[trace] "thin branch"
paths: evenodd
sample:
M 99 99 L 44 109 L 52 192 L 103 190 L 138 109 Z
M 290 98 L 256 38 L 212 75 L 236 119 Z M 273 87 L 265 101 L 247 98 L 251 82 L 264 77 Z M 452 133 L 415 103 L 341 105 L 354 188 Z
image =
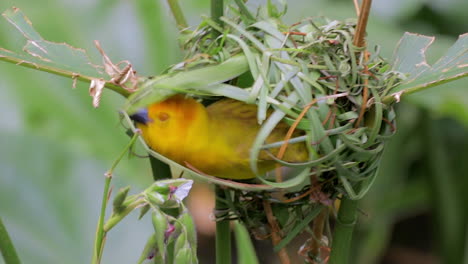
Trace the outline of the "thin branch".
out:
M 354 38 L 353 44 L 358 47 L 365 47 L 366 43 L 365 38 L 367 25 L 372 1 L 370 0 L 364 0 L 361 7 L 358 23 L 356 28 L 356 32 Z M 361 109 L 359 116 L 355 125 L 356 128 L 359 127 L 362 120 L 364 116 L 368 98 L 369 97 L 368 84 L 368 78 L 364 79 L 363 88 L 362 102 Z M 366 62 L 368 58 L 368 54 L 366 50 L 364 50 L 364 62 Z M 368 69 L 365 65 L 364 73 L 368 74 Z
M 355 124 L 355 128 L 358 128 L 360 125 L 362 120 L 363 120 L 365 112 L 366 112 L 367 104 L 369 98 L 368 79 L 369 78 L 365 78 L 363 81 L 363 87 L 362 98 L 361 109 L 357 120 Z M 367 63 L 366 63 L 369 57 L 369 52 L 365 51 L 364 52 L 364 63 L 365 61 L 364 72 L 367 76 L 368 75 L 370 74 L 368 68 Z
M 311 240 L 311 252 L 313 256 L 318 256 L 322 257 L 321 252 L 322 244 L 323 244 L 322 240 L 325 223 L 328 219 L 328 208 L 325 207 L 316 218 L 311 225 L 311 228 L 313 233 L 313 237 Z
M 364 47 L 365 45 L 365 37 L 368 19 L 370 12 L 371 4 L 372 0 L 364 0 L 360 9 L 358 23 L 356 29 L 356 35 L 355 33 L 353 44 L 358 47 Z
M 410 88 L 385 96 L 382 100 L 382 104 L 383 103 L 387 105 L 391 104 L 395 102 L 399 102 L 402 98 L 414 93 L 422 91 L 430 88 L 436 86 L 444 84 L 449 82 L 468 77 L 468 73 L 463 73 L 465 74 L 461 74 L 451 77 L 452 78 L 447 78 L 442 81 L 423 83 Z
M 0 55 L 0 60 L 16 64 L 17 65 L 37 70 L 46 72 L 65 77 L 72 79 L 74 84 L 76 80 L 91 83 L 95 78 L 88 76 L 80 75 L 76 75 L 75 73 L 61 69 L 53 67 L 42 65 L 40 66 L 30 62 L 11 57 L 1 57 Z M 109 82 L 106 82 L 104 86 L 105 87 L 116 92 L 125 97 L 128 97 L 131 93 L 120 86 Z
M 272 210 L 270 202 L 267 200 L 263 200 L 263 203 L 266 216 L 271 229 L 271 238 L 274 246 L 278 245 L 281 241 L 282 239 L 281 230 L 277 222 Z M 290 264 L 291 262 L 286 248 L 282 247 L 278 253 L 278 255 L 280 259 L 281 264 Z
M 358 0 L 353 0 L 356 14 L 357 17 L 361 16 L 360 15 L 360 11 L 359 4 Z

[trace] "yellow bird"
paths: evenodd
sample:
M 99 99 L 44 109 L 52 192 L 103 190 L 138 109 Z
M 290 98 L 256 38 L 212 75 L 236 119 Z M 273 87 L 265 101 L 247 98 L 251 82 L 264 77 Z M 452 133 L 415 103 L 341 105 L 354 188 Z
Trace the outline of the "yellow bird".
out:
M 257 106 L 230 99 L 223 99 L 206 107 L 192 98 L 181 95 L 176 95 L 161 102 L 152 104 L 147 109 L 142 109 L 131 116 L 140 130 L 145 141 L 155 151 L 184 166 L 188 164 L 202 172 L 213 176 L 230 179 L 247 179 L 256 177 L 250 168 L 249 157 L 249 152 L 260 127 L 256 120 Z M 289 162 L 301 162 L 307 160 L 308 156 L 304 142 L 289 145 L 282 159 Z M 274 169 L 276 163 L 266 151 L 262 151 L 257 162 L 261 174 Z M 266 144 L 284 140 L 286 134 L 289 128 L 285 123 L 279 123 L 267 139 Z M 273 155 L 277 154 L 279 148 L 269 150 Z

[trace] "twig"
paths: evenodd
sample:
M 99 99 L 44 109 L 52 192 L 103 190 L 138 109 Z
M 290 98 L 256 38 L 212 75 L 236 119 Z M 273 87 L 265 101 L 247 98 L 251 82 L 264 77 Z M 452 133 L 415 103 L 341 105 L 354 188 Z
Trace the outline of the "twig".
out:
M 291 126 L 290 127 L 286 135 L 285 134 L 284 142 L 281 146 L 277 154 L 277 159 L 282 159 L 285 153 L 288 146 L 290 140 L 295 130 L 309 109 L 315 104 L 320 101 L 334 98 L 333 99 L 341 97 L 346 96 L 349 94 L 347 93 L 341 93 L 339 94 L 335 94 L 314 99 L 308 104 L 304 107 L 302 111 Z M 276 170 L 275 171 L 276 175 L 276 179 L 277 183 L 282 181 L 280 166 L 277 166 Z
M 372 0 L 364 0 L 361 7 L 359 14 L 358 25 L 357 23 L 356 32 L 354 38 L 353 44 L 358 47 L 364 47 L 365 45 L 365 37 L 368 19 L 370 12 L 371 4 Z
M 371 4 L 372 0 L 364 0 L 362 4 L 361 9 L 359 13 L 359 17 L 355 35 L 354 37 L 353 44 L 358 47 L 364 47 L 366 44 L 365 37 L 368 19 L 370 12 Z M 368 96 L 369 98 L 368 85 L 368 80 L 366 77 L 363 84 L 363 92 L 361 110 L 357 122 L 355 123 L 355 127 L 359 126 L 363 118 L 367 104 Z M 368 54 L 367 51 L 364 51 L 364 62 L 366 62 L 368 58 Z M 363 72 L 368 73 L 368 69 L 366 65 Z
M 311 240 L 311 253 L 315 256 L 321 256 L 322 239 L 325 223 L 327 219 L 328 211 L 327 207 L 325 207 L 316 218 L 312 223 L 311 230 L 312 228 L 313 233 L 313 237 Z
M 358 128 L 360 125 L 366 111 L 368 99 L 369 99 L 368 80 L 367 75 L 366 77 L 363 81 L 363 88 L 362 99 L 361 108 L 358 119 L 357 120 L 355 124 L 355 128 Z M 369 53 L 366 51 L 364 51 L 364 65 L 365 63 L 364 70 L 364 74 L 369 75 L 369 72 L 368 67 L 366 63 L 369 57 Z
M 358 0 L 353 0 L 356 14 L 357 17 L 361 16 L 360 15 L 360 10 Z
M 270 202 L 267 200 L 263 200 L 263 202 L 265 213 L 267 217 L 268 222 L 271 228 L 271 235 L 272 241 L 274 246 L 278 245 L 281 241 L 282 239 L 281 230 L 279 227 L 275 217 L 272 210 Z M 282 247 L 278 253 L 279 259 L 280 257 L 281 264 L 290 264 L 291 262 L 289 256 L 285 247 Z
M 85 82 L 90 83 L 97 78 L 83 75 L 77 75 L 77 74 L 67 70 L 56 68 L 51 66 L 43 65 L 38 65 L 34 63 L 26 61 L 11 57 L 0 57 L 0 61 L 4 61 L 16 64 L 17 65 L 41 71 L 46 72 L 65 77 L 69 78 L 73 80 L 73 84 L 75 85 L 77 80 Z M 105 87 L 127 98 L 131 93 L 120 86 L 107 81 L 104 86 Z

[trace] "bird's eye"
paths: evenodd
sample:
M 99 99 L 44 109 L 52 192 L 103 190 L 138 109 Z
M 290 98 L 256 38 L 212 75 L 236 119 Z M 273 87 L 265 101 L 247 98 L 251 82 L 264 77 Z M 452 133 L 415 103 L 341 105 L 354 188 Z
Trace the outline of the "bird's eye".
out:
M 165 121 L 169 119 L 170 117 L 171 116 L 167 113 L 165 112 L 161 112 L 157 114 L 159 115 L 157 116 L 160 121 Z

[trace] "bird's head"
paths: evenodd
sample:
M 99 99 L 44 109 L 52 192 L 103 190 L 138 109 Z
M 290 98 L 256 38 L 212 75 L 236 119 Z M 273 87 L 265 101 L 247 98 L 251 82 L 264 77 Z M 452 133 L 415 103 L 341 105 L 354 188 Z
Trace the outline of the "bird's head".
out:
M 173 122 L 180 122 L 189 123 L 195 120 L 206 112 L 204 106 L 192 98 L 186 97 L 183 95 L 175 95 L 161 102 L 155 103 L 150 105 L 146 108 L 142 108 L 129 117 L 138 124 L 143 125 L 154 125 Z
M 132 115 L 130 117 L 142 131 L 144 137 L 151 135 L 156 136 L 162 140 L 166 137 L 182 137 L 187 133 L 192 133 L 194 130 L 206 125 L 207 117 L 206 110 L 204 106 L 192 98 L 187 97 L 183 95 L 175 95 L 163 101 L 149 105 L 147 108 L 141 109 Z

